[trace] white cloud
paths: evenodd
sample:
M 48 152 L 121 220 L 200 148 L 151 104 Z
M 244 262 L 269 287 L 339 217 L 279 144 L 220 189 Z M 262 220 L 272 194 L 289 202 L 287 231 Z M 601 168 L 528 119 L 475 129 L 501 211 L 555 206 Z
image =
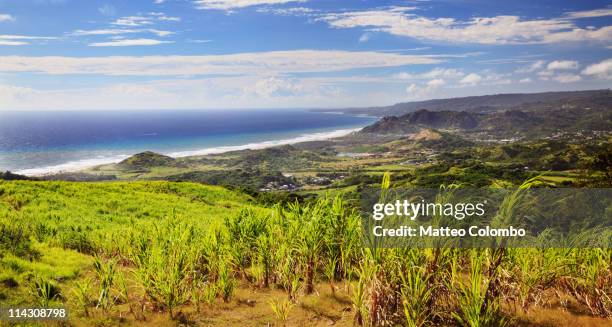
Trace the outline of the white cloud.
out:
M 125 26 L 138 27 L 136 26 L 148 25 L 153 24 L 152 19 L 151 17 L 139 16 L 125 16 L 127 17 L 123 17 L 119 18 L 113 22 L 111 23 L 114 25 Z
M 372 35 L 371 33 L 364 33 L 359 37 L 358 41 L 361 43 L 364 43 L 369 41 Z
M 566 17 L 573 19 L 587 18 L 598 17 L 612 16 L 612 9 L 610 8 L 606 8 L 604 9 L 600 9 L 585 11 L 572 12 L 566 13 Z
M 170 41 L 164 41 L 152 39 L 120 39 L 116 40 L 104 42 L 97 42 L 88 44 L 89 46 L 96 47 L 111 47 L 132 46 L 148 46 L 164 44 L 169 43 L 174 43 Z
M 148 29 L 147 31 L 151 33 L 153 33 L 160 37 L 164 37 L 175 34 L 174 32 L 162 30 L 152 29 Z
M 176 22 L 180 22 L 182 18 L 178 17 L 168 16 L 164 13 L 162 12 L 151 12 L 147 15 L 155 17 L 153 18 L 160 21 L 167 21 Z
M 582 72 L 583 75 L 593 76 L 599 78 L 609 80 L 607 79 L 612 79 L 612 59 L 607 59 L 598 63 L 587 66 Z
M 446 84 L 444 80 L 442 79 L 434 79 L 427 82 L 427 86 L 436 88 L 442 86 Z
M 14 86 L 10 85 L 6 85 L 0 84 L 0 102 L 7 102 L 23 101 L 27 97 L 31 95 L 34 91 L 33 89 L 25 87 Z
M 208 43 L 212 42 L 212 40 L 204 39 L 196 39 L 194 40 L 188 40 L 189 43 Z
M 11 15 L 7 14 L 1 14 L 0 12 L 0 22 L 4 22 L 13 21 L 16 19 Z
M 508 78 L 509 74 L 501 74 L 494 71 L 490 69 L 486 69 L 479 72 L 479 74 L 473 74 L 477 76 L 466 76 L 466 81 L 462 80 L 463 84 L 467 84 L 474 85 L 478 84 L 489 85 L 504 85 L 511 84 L 512 80 Z
M 547 69 L 551 71 L 556 70 L 573 70 L 578 69 L 578 63 L 577 61 L 565 60 L 558 60 L 550 62 L 547 66 Z
M 542 60 L 538 60 L 527 66 L 520 68 L 516 70 L 516 73 L 530 73 L 543 68 L 545 63 L 546 62 Z
M 293 50 L 291 51 L 282 51 L 196 56 L 155 56 L 65 57 L 52 56 L 42 57 L 6 56 L 0 57 L 0 72 L 37 72 L 51 74 L 83 74 L 159 76 L 178 75 L 220 74 L 285 74 L 307 72 L 321 72 L 342 71 L 359 68 L 390 67 L 424 64 L 432 64 L 439 63 L 441 59 L 422 56 L 364 51 L 360 52 L 340 51 L 305 50 Z
M 27 45 L 31 43 L 28 41 L 45 40 L 53 40 L 58 38 L 56 37 L 31 36 L 19 35 L 0 35 L 0 45 L 11 46 L 16 46 Z
M 158 109 L 191 108 L 205 109 L 210 108 L 262 108 L 319 107 L 323 108 L 384 105 L 410 100 L 443 97 L 451 97 L 497 93 L 509 93 L 531 91 L 536 92 L 572 88 L 573 84 L 559 85 L 548 83 L 518 84 L 495 86 L 485 81 L 486 72 L 478 72 L 484 80 L 476 86 L 456 85 L 454 81 L 444 79 L 444 85 L 434 79 L 415 82 L 412 86 L 404 81 L 365 76 L 361 79 L 348 74 L 330 75 L 311 77 L 288 76 L 280 72 L 277 66 L 272 71 L 261 68 L 261 74 L 241 74 L 209 76 L 169 77 L 167 79 L 127 81 L 119 77 L 108 78 L 110 82 L 100 85 L 83 85 L 67 89 L 62 83 L 57 83 L 54 89 L 33 89 L 4 87 L 4 94 L 0 90 L 0 110 L 43 110 L 48 109 L 71 110 L 85 110 L 96 109 L 115 110 L 160 108 Z M 595 86 L 603 88 L 608 87 L 607 81 L 601 81 Z M 368 85 L 354 85 L 355 80 L 363 80 Z M 70 79 L 70 76 L 62 76 L 60 80 Z M 4 58 L 0 57 L 0 66 Z M 371 78 L 375 78 L 370 82 L 366 81 Z M 64 65 L 58 61 L 56 65 Z
M 260 5 L 269 5 L 284 4 L 294 2 L 306 2 L 306 0 L 195 0 L 196 7 L 200 9 L 207 9 L 228 10 L 241 8 Z
M 537 72 L 538 79 L 545 81 L 555 81 L 561 83 L 568 83 L 577 82 L 582 80 L 581 76 L 577 74 L 571 73 L 568 71 L 577 70 L 580 66 L 577 61 L 567 60 L 557 60 L 549 63 L 544 69 Z M 600 78 L 604 78 L 605 73 L 601 74 L 595 74 L 592 67 L 597 67 L 596 64 L 588 67 L 581 71 L 583 75 L 595 75 Z M 587 74 L 587 72 L 591 72 L 593 74 Z M 600 69 L 606 65 L 602 65 Z
M 280 8 L 263 7 L 257 9 L 257 12 L 262 13 L 269 13 L 277 15 L 288 16 L 309 16 L 316 12 L 314 9 L 305 7 Z
M 421 90 L 421 89 L 417 84 L 413 83 L 408 86 L 407 85 L 406 92 L 409 93 L 415 93 Z
M 158 20 L 163 21 L 180 22 L 182 18 L 178 17 L 171 16 L 162 15 L 158 17 Z
M 33 109 L 58 109 L 62 110 L 87 109 L 149 109 L 153 107 L 162 109 L 167 108 L 262 108 L 313 107 L 346 106 L 354 104 L 358 97 L 357 103 L 368 105 L 375 105 L 384 94 L 373 92 L 360 92 L 358 96 L 345 91 L 342 87 L 322 83 L 318 80 L 274 77 L 239 76 L 196 79 L 174 79 L 143 82 L 130 82 L 82 88 L 51 90 L 33 90 L 29 94 L 23 90 L 24 95 L 18 96 L 15 89 L 8 91 L 5 97 L 0 90 L 0 110 Z
M 16 35 L 0 35 L 0 39 L 17 40 L 52 40 L 59 39 L 56 37 L 40 36 L 36 36 Z
M 28 42 L 20 41 L 16 41 L 6 40 L 0 39 L 0 45 L 9 46 L 17 46 L 30 44 Z
M 528 83 L 532 82 L 531 78 L 522 78 L 524 79 L 520 79 L 519 82 L 520 83 Z
M 117 35 L 131 33 L 137 33 L 143 30 L 121 29 L 97 29 L 95 30 L 76 30 L 69 34 L 71 35 L 78 36 L 100 35 Z
M 579 27 L 569 18 L 561 18 L 530 20 L 524 20 L 517 16 L 506 15 L 490 17 L 476 17 L 466 21 L 460 21 L 453 18 L 430 18 L 406 12 L 414 8 L 393 8 L 387 9 L 335 13 L 322 15 L 319 19 L 336 28 L 356 28 L 360 27 L 406 37 L 424 40 L 440 41 L 454 43 L 501 44 L 530 44 L 581 41 L 591 41 L 608 42 L 612 37 L 612 26 L 605 26 L 598 29 L 584 29 Z
M 157 4 L 161 4 L 165 2 L 165 0 L 154 0 L 154 3 Z
M 180 22 L 182 18 L 173 16 L 168 16 L 162 12 L 151 12 L 147 14 L 143 14 L 136 16 L 129 16 L 121 17 L 117 19 L 111 23 L 112 25 L 130 27 L 138 27 L 148 25 L 152 25 L 156 22 Z
M 259 79 L 252 85 L 245 87 L 245 91 L 248 93 L 250 92 L 259 97 L 267 98 L 280 97 L 295 96 L 303 92 L 303 86 L 297 81 L 287 79 L 283 79 L 275 77 L 269 77 L 267 78 Z
M 446 84 L 445 80 L 439 78 L 430 80 L 424 84 L 412 83 L 406 87 L 406 92 L 414 99 L 421 99 L 430 97 L 438 92 L 438 90 Z
M 436 78 L 440 77 L 449 78 L 459 78 L 464 76 L 464 73 L 462 71 L 455 69 L 449 69 L 435 68 L 430 71 L 422 74 L 422 77 L 427 78 Z
M 77 30 L 69 34 L 75 36 L 105 35 L 120 35 L 124 34 L 147 33 L 151 33 L 161 37 L 169 36 L 174 34 L 174 32 L 167 31 L 163 30 L 151 29 L 121 29 L 111 28 L 109 29 L 83 30 Z
M 465 75 L 461 70 L 448 68 L 449 69 L 437 67 L 427 72 L 418 74 L 414 74 L 403 72 L 394 75 L 393 77 L 404 80 L 432 79 L 438 78 L 442 77 L 447 79 L 460 78 Z
M 530 67 L 523 68 L 522 70 L 517 70 L 517 72 L 532 72 L 538 70 L 536 74 L 540 80 L 547 81 L 554 81 L 562 83 L 567 83 L 580 81 L 581 77 L 578 75 L 569 73 L 566 71 L 577 70 L 579 67 L 579 62 L 572 60 L 554 60 L 545 65 L 545 62 L 542 61 L 537 64 Z
M 537 72 L 537 74 L 541 80 L 549 80 L 551 76 L 555 75 L 554 74 L 554 71 L 548 70 L 544 70 Z
M 460 80 L 460 83 L 463 84 L 475 85 L 479 83 L 483 79 L 482 76 L 479 75 L 475 73 L 470 73 Z
M 96 47 L 143 46 L 157 45 L 167 43 L 173 43 L 170 41 L 155 40 L 149 37 L 139 36 L 134 36 L 129 40 L 123 35 L 130 34 L 153 34 L 159 37 L 165 37 L 176 34 L 174 32 L 153 28 L 152 25 L 158 22 L 177 22 L 181 21 L 180 17 L 174 17 L 168 16 L 162 12 L 150 12 L 145 14 L 141 14 L 137 16 L 127 16 L 119 18 L 112 22 L 109 28 L 86 30 L 80 29 L 67 34 L 69 36 L 99 36 L 108 35 L 112 41 L 100 41 L 87 44 Z
M 579 75 L 571 74 L 560 74 L 555 76 L 554 75 L 553 80 L 554 80 L 561 83 L 566 83 L 577 82 L 581 80 L 581 78 Z

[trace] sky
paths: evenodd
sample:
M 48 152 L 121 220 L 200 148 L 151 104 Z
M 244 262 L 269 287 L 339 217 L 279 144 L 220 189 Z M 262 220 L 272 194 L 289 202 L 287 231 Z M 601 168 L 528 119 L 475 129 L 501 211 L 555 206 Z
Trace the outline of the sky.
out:
M 428 1 L 304 0 L 0 0 L 0 110 L 76 110 L 290 108 L 326 108 L 379 106 L 427 99 L 505 93 L 598 89 L 610 88 L 612 84 L 612 6 L 606 1 L 546 1 L 434 0 Z

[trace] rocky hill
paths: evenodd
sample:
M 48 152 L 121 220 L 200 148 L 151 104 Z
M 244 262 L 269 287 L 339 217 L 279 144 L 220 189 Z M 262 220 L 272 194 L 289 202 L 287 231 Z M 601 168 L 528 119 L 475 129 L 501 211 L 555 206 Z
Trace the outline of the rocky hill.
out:
M 467 130 L 477 128 L 484 117 L 482 114 L 475 114 L 464 111 L 457 112 L 455 111 L 438 111 L 420 110 L 415 112 L 406 114 L 398 117 L 393 116 L 385 117 L 373 124 L 362 129 L 361 133 L 384 134 L 403 134 L 414 133 L 420 130 L 420 127 L 424 127 L 438 129 L 458 129 Z
M 420 110 L 399 116 L 390 116 L 384 117 L 375 123 L 362 129 L 361 133 L 367 134 L 390 135 L 403 135 L 416 133 L 421 128 L 428 128 L 469 132 L 481 132 L 494 136 L 509 136 L 518 135 L 522 137 L 543 136 L 549 136 L 553 133 L 579 132 L 583 130 L 596 131 L 612 131 L 612 92 L 600 92 L 589 98 L 584 97 L 561 100 L 546 101 L 529 104 L 525 104 L 507 109 L 488 112 L 458 111 L 443 110 L 443 111 Z
M 403 134 L 417 132 L 419 126 L 431 128 L 454 129 L 472 129 L 477 127 L 481 119 L 478 114 L 474 114 L 463 111 L 459 112 L 449 111 L 436 111 L 420 110 L 415 112 L 403 115 L 399 117 L 391 116 L 383 118 L 372 125 L 366 127 L 361 131 L 365 133 L 384 134 Z

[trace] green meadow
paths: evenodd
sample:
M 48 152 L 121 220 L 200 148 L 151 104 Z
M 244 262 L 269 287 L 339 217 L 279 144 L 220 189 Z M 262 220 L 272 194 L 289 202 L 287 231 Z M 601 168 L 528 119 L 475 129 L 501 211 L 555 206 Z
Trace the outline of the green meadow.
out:
M 93 256 L 100 251 L 110 253 L 117 250 L 119 240 L 129 233 L 146 228 L 166 219 L 174 219 L 177 223 L 194 226 L 203 230 L 214 229 L 222 223 L 223 217 L 232 216 L 245 207 L 251 207 L 249 196 L 218 187 L 187 183 L 153 182 L 74 183 L 66 182 L 1 182 L 0 183 L 0 236 L 2 240 L 0 265 L 3 283 L 17 286 L 3 289 L 1 295 L 3 303 L 18 305 L 32 303 L 26 287 L 34 276 L 69 284 L 81 278 L 92 266 Z

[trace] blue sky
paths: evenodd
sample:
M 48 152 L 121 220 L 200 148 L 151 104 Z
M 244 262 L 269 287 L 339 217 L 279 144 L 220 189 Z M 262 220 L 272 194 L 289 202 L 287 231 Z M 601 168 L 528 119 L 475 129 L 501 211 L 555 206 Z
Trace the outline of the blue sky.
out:
M 612 7 L 605 1 L 435 1 L 231 0 L 0 0 L 0 110 L 93 109 L 251 108 L 332 107 L 387 105 L 399 102 L 482 94 L 608 88 L 612 85 Z

